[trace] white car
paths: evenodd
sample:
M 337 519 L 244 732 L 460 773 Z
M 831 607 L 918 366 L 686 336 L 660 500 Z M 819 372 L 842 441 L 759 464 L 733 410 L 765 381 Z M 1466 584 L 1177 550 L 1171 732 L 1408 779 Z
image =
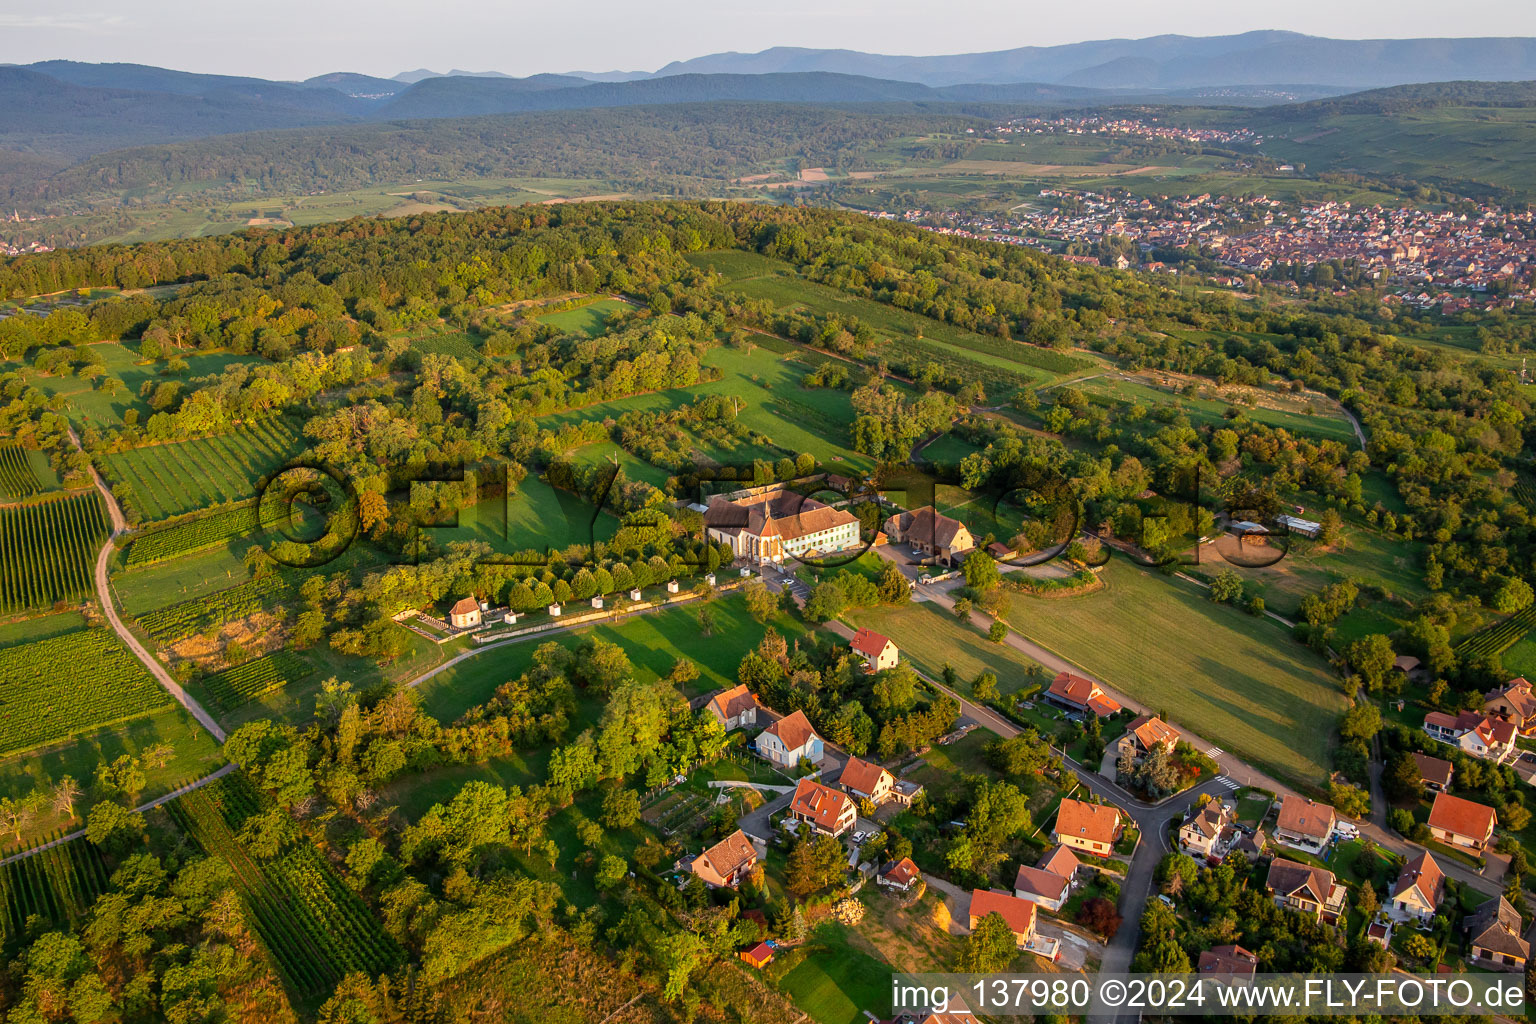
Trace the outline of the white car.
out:
M 1336 825 L 1335 831 L 1338 836 L 1345 839 L 1351 840 L 1359 838 L 1360 832 L 1359 827 L 1351 823 L 1341 822 Z
M 862 831 L 856 831 L 853 835 L 853 840 L 855 844 L 861 844 L 867 839 L 867 834 Z

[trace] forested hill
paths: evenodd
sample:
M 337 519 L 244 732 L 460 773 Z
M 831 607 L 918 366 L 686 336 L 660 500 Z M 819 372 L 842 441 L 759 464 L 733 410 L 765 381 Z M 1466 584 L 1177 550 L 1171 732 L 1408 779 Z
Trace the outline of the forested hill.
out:
M 1415 112 L 1450 106 L 1473 107 L 1536 107 L 1536 81 L 1485 82 L 1481 81 L 1454 81 L 1398 86 L 1268 108 L 1252 116 L 1255 122 L 1281 122 L 1306 119 L 1329 114 L 1386 114 Z
M 0 206 L 26 209 L 68 207 L 135 189 L 203 183 L 251 183 L 264 192 L 336 191 L 381 182 L 496 176 L 594 177 L 687 194 L 706 181 L 715 185 L 756 168 L 763 161 L 797 156 L 813 166 L 846 167 L 857 153 L 882 140 L 932 132 L 961 132 L 987 123 L 957 112 L 857 111 L 822 106 L 731 103 L 544 112 L 448 120 L 343 125 L 304 130 L 246 134 L 123 150 L 94 157 L 47 177 L 28 166 L 8 178 L 0 167 Z

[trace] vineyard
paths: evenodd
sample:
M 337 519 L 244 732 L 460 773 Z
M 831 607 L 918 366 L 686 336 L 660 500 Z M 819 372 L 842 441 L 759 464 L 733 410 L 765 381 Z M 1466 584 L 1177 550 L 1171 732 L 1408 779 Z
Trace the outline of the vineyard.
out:
M 107 889 L 108 874 L 98 849 L 86 840 L 78 838 L 0 867 L 0 938 L 7 942 L 27 936 L 30 930 L 29 920 L 35 917 L 39 922 L 56 927 L 77 923 L 85 918 L 96 898 Z
M 136 620 L 136 625 L 159 645 L 165 646 L 261 610 L 268 601 L 285 596 L 290 592 L 290 583 L 282 573 L 272 573 L 224 590 L 145 614 Z
M 269 861 L 257 861 L 235 836 L 246 819 L 264 809 L 262 797 L 239 772 L 166 805 L 175 823 L 209 855 L 221 857 L 229 863 L 256 930 L 271 953 L 285 981 L 293 991 L 307 998 L 327 992 L 346 974 L 358 970 L 372 977 L 395 969 L 403 960 L 403 953 L 358 895 L 347 887 L 313 846 L 300 846 Z
M 42 490 L 42 486 L 31 466 L 26 450 L 13 445 L 0 446 L 0 493 L 13 498 L 22 498 L 38 493 Z
M 1507 619 L 1471 635 L 1461 642 L 1456 649 L 1457 654 L 1463 657 L 1501 654 L 1520 640 L 1536 626 L 1536 605 L 1521 611 Z
M 280 651 L 207 677 L 201 682 L 217 712 L 224 713 L 236 709 L 255 699 L 283 688 L 291 683 L 303 680 L 313 674 L 315 668 L 302 658 L 290 652 Z
M 109 629 L 97 628 L 69 632 L 56 637 L 0 649 L 0 756 L 30 749 L 94 728 L 151 713 L 171 703 L 170 697 Z
M 0 613 L 9 614 L 32 608 L 48 607 L 60 601 L 72 601 L 90 594 L 93 587 L 92 572 L 96 553 L 107 538 L 107 521 L 102 497 L 94 490 L 55 500 L 0 509 Z
M 152 531 L 137 538 L 129 549 L 125 564 L 130 568 L 158 563 L 172 558 L 221 545 L 232 539 L 253 533 L 258 527 L 258 511 L 256 503 L 252 501 L 218 510 L 208 515 Z
M 246 426 L 235 432 L 196 440 L 147 446 L 105 456 L 105 470 L 121 503 L 140 521 L 157 521 L 212 505 L 251 498 L 259 478 L 281 466 L 303 447 L 296 427 L 288 420 L 267 420 Z

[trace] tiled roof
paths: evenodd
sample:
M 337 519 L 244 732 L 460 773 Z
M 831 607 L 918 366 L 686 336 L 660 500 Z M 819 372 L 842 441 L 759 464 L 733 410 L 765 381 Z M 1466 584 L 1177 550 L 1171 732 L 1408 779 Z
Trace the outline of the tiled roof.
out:
M 892 641 L 885 636 L 867 628 L 860 628 L 855 635 L 850 643 L 852 649 L 868 658 L 878 657 Z
M 844 793 L 806 778 L 799 780 L 791 802 L 791 811 L 812 820 L 817 827 L 829 832 L 835 831 L 853 808 L 852 800 Z
M 1496 821 L 1496 814 L 1493 808 L 1445 793 L 1438 793 L 1436 797 L 1428 819 L 1429 828 L 1437 828 L 1461 836 L 1482 841 L 1489 835 Z
M 1422 780 L 1442 786 L 1449 786 L 1455 768 L 1449 761 L 1414 752 L 1412 757 L 1418 768 Z
M 1046 854 L 1037 865 L 1040 869 L 1056 874 L 1067 879 L 1071 879 L 1082 864 L 1068 847 L 1058 845 Z
M 1117 809 L 1108 805 L 1091 804 L 1069 798 L 1061 800 L 1053 832 L 1059 836 L 1069 836 L 1094 842 L 1113 843 L 1119 825 L 1120 815 Z
M 908 512 L 898 513 L 895 517 L 902 535 L 911 540 L 915 540 L 938 547 L 953 548 L 957 535 L 963 531 L 968 533 L 963 523 L 958 520 L 940 513 L 932 506 L 924 506 Z
M 1255 954 L 1237 945 L 1215 946 L 1201 953 L 1197 965 L 1197 972 L 1202 973 L 1244 975 L 1256 974 L 1257 958 Z
M 1427 850 L 1406 863 L 1391 891 L 1390 898 L 1395 899 L 1416 887 L 1426 906 L 1432 911 L 1436 909 L 1443 893 L 1444 875 L 1438 865 Z
M 880 766 L 856 757 L 850 757 L 838 779 L 838 784 L 845 788 L 864 794 L 873 794 L 882 776 L 890 774 Z
M 802 710 L 796 711 L 768 726 L 765 732 L 778 738 L 789 751 L 799 750 L 816 734 L 810 722 Z
M 450 610 L 450 615 L 461 615 L 476 611 L 480 608 L 478 604 L 472 597 L 466 597 L 461 599 L 452 606 Z
M 992 913 L 999 913 L 1015 934 L 1027 934 L 1033 929 L 1036 918 L 1036 905 L 1032 902 L 1007 894 L 978 889 L 972 893 L 969 915 L 979 920 Z
M 1472 944 L 1494 952 L 1506 953 L 1524 958 L 1529 956 L 1530 945 L 1521 935 L 1521 920 L 1519 914 L 1501 894 L 1486 902 L 1464 920 Z
M 1267 887 L 1278 895 L 1285 896 L 1295 895 L 1321 905 L 1326 903 L 1334 885 L 1334 875 L 1325 869 L 1278 858 L 1271 863 L 1267 878 Z
M 887 865 L 881 872 L 882 876 L 894 883 L 905 886 L 910 884 L 921 877 L 919 869 L 909 857 Z
M 1069 883 L 1068 879 L 1056 874 L 1039 868 L 1022 865 L 1018 868 L 1014 888 L 1015 892 L 1035 894 L 1046 899 L 1057 900 L 1065 896 Z
M 722 880 L 756 860 L 756 852 L 751 842 L 741 830 L 737 829 L 694 859 L 694 872 L 706 875 L 706 879 L 711 872 L 715 879 Z
M 1332 832 L 1336 816 L 1334 808 L 1297 795 L 1288 795 L 1283 799 L 1275 830 L 1296 835 L 1306 836 L 1320 842 L 1327 839 Z
M 710 700 L 708 706 L 722 718 L 727 720 L 737 717 L 744 712 L 760 705 L 755 695 L 750 692 L 745 683 L 715 695 Z
M 1135 735 L 1141 746 L 1150 751 L 1159 745 L 1171 747 L 1177 742 L 1179 733 L 1157 716 L 1153 715 L 1140 715 L 1128 725 L 1127 730 Z

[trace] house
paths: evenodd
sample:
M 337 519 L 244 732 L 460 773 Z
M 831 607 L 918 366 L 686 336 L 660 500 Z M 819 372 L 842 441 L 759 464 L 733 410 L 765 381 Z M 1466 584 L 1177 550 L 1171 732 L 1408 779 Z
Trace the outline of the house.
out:
M 1445 876 L 1429 852 L 1424 851 L 1406 863 L 1390 892 L 1387 909 L 1390 916 L 1399 921 L 1414 919 L 1425 923 L 1435 915 L 1444 892 Z
M 1108 856 L 1122 833 L 1121 812 L 1113 806 L 1093 804 L 1067 798 L 1060 803 L 1053 832 L 1054 841 L 1064 846 L 1101 856 Z
M 1389 948 L 1392 930 L 1391 922 L 1377 920 L 1368 925 L 1365 934 L 1366 940 L 1380 946 L 1384 949 Z
M 1450 794 L 1441 793 L 1436 796 L 1427 821 L 1432 837 L 1447 844 L 1480 851 L 1488 845 L 1498 818 L 1494 809 Z
M 969 926 L 974 931 L 982 919 L 993 913 L 999 914 L 1009 926 L 1019 947 L 1024 948 L 1036 934 L 1037 907 L 1035 903 L 1004 893 L 978 889 L 973 891 L 969 911 Z
M 1119 739 L 1117 746 L 1122 755 L 1129 752 L 1133 758 L 1139 758 L 1160 747 L 1172 754 L 1178 742 L 1178 732 L 1154 715 L 1141 715 L 1128 724 L 1126 734 Z
M 956 566 L 976 545 L 974 538 L 964 524 L 958 520 L 941 514 L 932 506 L 924 506 L 912 511 L 899 513 L 889 518 L 884 531 L 892 542 L 908 544 L 917 552 L 949 566 Z
M 765 940 L 750 949 L 740 953 L 739 958 L 754 968 L 761 969 L 769 964 L 774 956 L 774 949 Z
M 744 683 L 712 696 L 706 706 L 727 732 L 737 729 L 756 725 L 758 711 L 761 706 L 755 695 L 750 692 Z
M 1522 677 L 1511 680 L 1498 689 L 1485 695 L 1484 711 L 1507 721 L 1514 725 L 1521 734 L 1528 735 L 1536 734 L 1536 696 L 1529 681 Z
M 1425 716 L 1424 729 L 1429 736 L 1442 742 L 1457 746 L 1471 755 L 1479 758 L 1501 761 L 1513 753 L 1517 734 L 1516 726 L 1502 718 L 1479 712 L 1464 711 L 1453 717 L 1443 712 L 1430 712 Z
M 1201 952 L 1196 968 L 1198 973 L 1205 974 L 1244 976 L 1251 977 L 1257 973 L 1257 955 L 1237 945 L 1222 945 Z
M 1455 767 L 1448 761 L 1415 752 L 1411 755 L 1417 766 L 1422 784 L 1433 791 L 1446 792 L 1450 789 Z
M 893 796 L 895 777 L 883 767 L 856 757 L 850 757 L 838 779 L 838 785 L 856 799 L 868 799 L 878 807 Z
M 1236 828 L 1236 804 L 1227 804 L 1218 799 L 1211 799 L 1203 807 L 1193 808 L 1179 829 L 1178 839 L 1181 846 L 1192 855 L 1207 859 L 1224 857 L 1239 834 Z
M 1411 676 L 1421 667 L 1421 660 L 1411 655 L 1400 655 L 1395 658 L 1393 668 L 1407 676 Z
M 1270 866 L 1265 885 L 1279 906 L 1333 923 L 1343 913 L 1347 888 L 1336 882 L 1333 874 L 1327 870 L 1276 857 Z
M 1050 872 L 1066 879 L 1070 882 L 1074 879 L 1081 865 L 1080 861 L 1069 849 L 1058 845 L 1046 854 L 1036 866 L 1041 869 Z
M 805 822 L 818 832 L 836 837 L 841 835 L 854 827 L 857 817 L 857 809 L 852 799 L 840 791 L 806 778 L 798 782 L 789 807 L 789 813 L 793 818 Z
M 482 620 L 482 613 L 479 604 L 471 597 L 465 597 L 456 602 L 450 609 L 449 614 L 450 623 L 454 629 L 465 629 L 480 625 Z
M 1119 703 L 1107 695 L 1098 683 L 1072 673 L 1063 671 L 1054 678 L 1045 695 L 1046 699 L 1068 710 L 1085 714 L 1091 712 L 1100 717 L 1105 717 L 1121 710 Z
M 1070 895 L 1071 879 L 1041 868 L 1022 865 L 1018 868 L 1013 889 L 1015 898 L 1026 900 L 1050 911 L 1059 911 Z
M 794 767 L 803 758 L 813 763 L 818 763 L 822 760 L 824 752 L 823 740 L 817 735 L 803 711 L 799 710 L 772 723 L 755 740 L 757 752 L 773 763 L 786 767 Z
M 735 888 L 752 870 L 758 862 L 757 850 L 742 830 L 738 829 L 693 859 L 689 867 L 690 872 L 701 878 L 709 888 Z
M 1230 851 L 1246 858 L 1250 862 L 1256 861 L 1266 853 L 1268 842 L 1267 838 L 1261 829 L 1255 829 L 1251 834 L 1243 833 L 1232 847 Z
M 866 671 L 873 673 L 896 667 L 899 659 L 899 650 L 893 641 L 883 635 L 866 628 L 860 628 L 850 642 L 851 649 L 865 661 Z
M 905 892 L 909 891 L 917 882 L 921 881 L 921 873 L 913 861 L 909 857 L 902 860 L 888 863 L 880 869 L 877 879 L 879 885 Z
M 1324 846 L 1332 836 L 1336 822 L 1336 813 L 1332 807 L 1298 795 L 1288 795 L 1283 799 L 1274 831 L 1275 838 L 1281 842 L 1311 848 Z
M 1472 964 L 1500 970 L 1522 970 L 1529 956 L 1531 944 L 1521 936 L 1521 919 L 1517 912 L 1502 895 L 1486 902 L 1465 919 L 1463 927 L 1468 931 Z
M 853 514 L 791 491 L 782 491 L 730 501 L 719 495 L 713 497 L 704 515 L 706 538 L 712 542 L 728 544 L 737 559 L 754 564 L 781 564 L 787 556 L 799 556 L 814 552 L 834 552 L 856 547 L 859 543 L 860 522 Z

